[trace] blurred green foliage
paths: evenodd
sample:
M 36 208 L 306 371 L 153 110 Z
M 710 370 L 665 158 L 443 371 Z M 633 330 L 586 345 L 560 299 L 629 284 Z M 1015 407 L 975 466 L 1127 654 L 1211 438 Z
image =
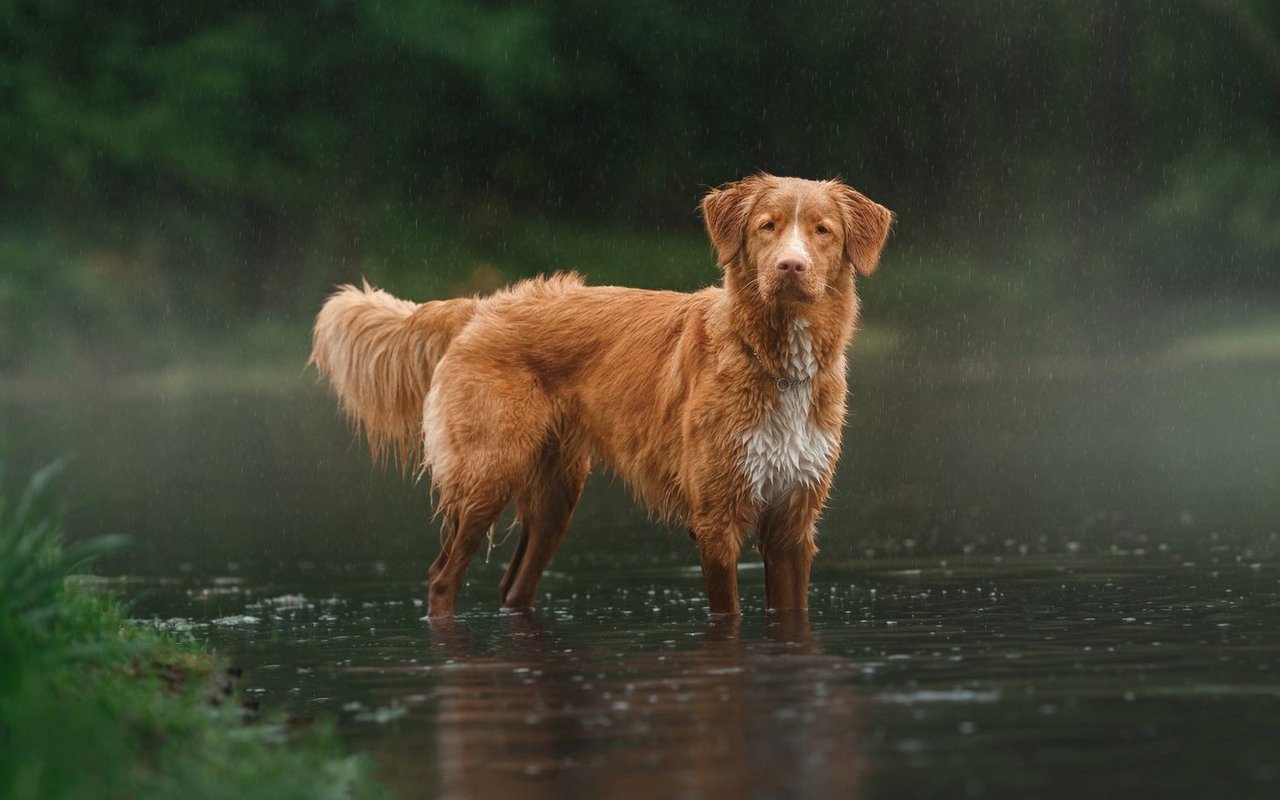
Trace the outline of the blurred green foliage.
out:
M 0 203 L 0 370 L 35 358 L 112 365 L 127 340 L 127 364 L 165 361 L 183 350 L 183 332 L 217 333 L 263 319 L 303 321 L 332 283 L 367 277 L 418 297 L 467 291 L 553 267 L 581 266 L 594 281 L 689 287 L 716 277 L 693 210 L 704 188 L 758 170 L 809 176 L 841 175 L 900 214 L 899 229 L 876 293 L 899 311 L 1122 295 L 1144 297 L 1212 288 L 1240 292 L 1280 289 L 1280 236 L 1280 6 L 1265 0 L 841 1 L 654 3 L 288 0 L 185 5 L 148 0 L 0 0 Z

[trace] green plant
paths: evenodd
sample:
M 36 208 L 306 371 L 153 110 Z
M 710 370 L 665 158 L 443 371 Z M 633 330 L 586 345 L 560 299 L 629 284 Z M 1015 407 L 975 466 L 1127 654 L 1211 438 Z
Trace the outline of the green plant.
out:
M 14 502 L 0 495 L 0 797 L 15 800 L 78 798 L 336 798 L 380 796 L 363 758 L 344 756 L 332 727 L 320 723 L 288 736 L 277 719 L 248 724 L 225 680 L 221 662 L 198 643 L 131 623 L 114 600 L 97 592 L 76 576 L 93 557 L 123 545 L 123 536 L 104 537 L 80 544 L 65 544 L 51 484 L 66 462 L 58 461 L 37 472 Z

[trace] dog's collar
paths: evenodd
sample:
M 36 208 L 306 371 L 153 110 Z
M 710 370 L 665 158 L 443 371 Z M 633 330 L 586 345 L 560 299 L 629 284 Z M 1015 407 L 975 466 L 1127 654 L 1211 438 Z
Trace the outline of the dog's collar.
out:
M 762 370 L 777 386 L 779 393 L 784 393 L 795 387 L 804 385 L 812 381 L 812 376 L 799 379 L 792 379 L 781 376 L 773 372 L 763 361 L 752 347 L 743 339 L 739 339 L 746 351 Z

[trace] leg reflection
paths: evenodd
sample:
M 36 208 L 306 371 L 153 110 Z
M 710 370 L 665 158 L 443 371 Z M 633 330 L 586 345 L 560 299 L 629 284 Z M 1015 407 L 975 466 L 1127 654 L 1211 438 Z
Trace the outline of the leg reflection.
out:
M 716 621 L 697 633 L 695 647 L 655 641 L 651 647 L 620 636 L 618 649 L 606 647 L 595 632 L 586 646 L 532 613 L 503 615 L 500 632 L 483 642 L 456 624 L 432 631 L 432 643 L 448 660 L 435 671 L 437 786 L 423 787 L 423 794 L 450 798 L 679 797 L 858 797 L 864 771 L 859 740 L 862 705 L 851 683 L 853 668 L 844 658 L 824 655 L 803 611 L 770 615 L 763 639 L 744 640 L 737 620 Z

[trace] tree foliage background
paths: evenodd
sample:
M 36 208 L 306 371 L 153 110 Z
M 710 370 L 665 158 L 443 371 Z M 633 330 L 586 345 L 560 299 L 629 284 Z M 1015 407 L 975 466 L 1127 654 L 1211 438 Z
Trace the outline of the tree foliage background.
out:
M 0 0 L 0 368 L 22 367 L 40 353 L 104 359 L 115 342 L 180 330 L 225 331 L 263 320 L 305 320 L 332 283 L 367 276 L 420 296 L 445 294 L 552 268 L 576 265 L 593 278 L 686 289 L 715 279 L 694 210 L 704 188 L 759 170 L 813 177 L 841 175 L 897 212 L 901 221 L 884 269 L 883 300 L 906 315 L 919 307 L 1142 300 L 1204 293 L 1255 295 L 1280 289 L 1280 5 L 1264 0 L 986 0 L 646 3 L 291 0 L 194 4 L 138 0 Z

